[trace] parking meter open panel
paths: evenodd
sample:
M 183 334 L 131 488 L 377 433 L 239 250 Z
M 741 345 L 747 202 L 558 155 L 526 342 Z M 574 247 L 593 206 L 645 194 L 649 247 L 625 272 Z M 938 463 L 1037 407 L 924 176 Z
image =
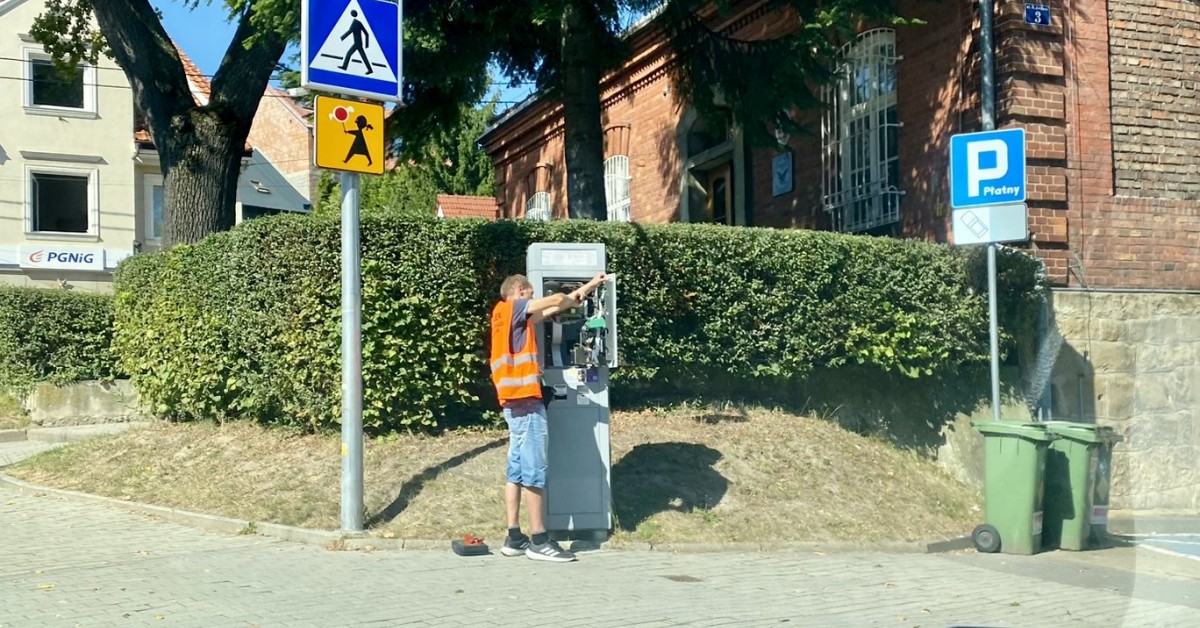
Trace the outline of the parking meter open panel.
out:
M 544 365 L 558 368 L 573 366 L 594 371 L 600 366 L 611 368 L 617 366 L 616 289 L 614 276 L 607 279 L 603 285 L 589 295 L 579 306 L 559 313 L 543 329 L 539 339 Z M 544 279 L 539 289 L 535 285 L 535 292 L 540 296 L 558 293 L 570 293 L 580 288 L 593 277 L 589 276 L 584 280 L 568 280 L 556 277 Z
M 549 430 L 549 445 L 546 496 L 546 527 L 557 538 L 587 534 L 602 540 L 612 527 L 610 472 L 611 462 L 609 427 L 609 369 L 617 366 L 617 292 L 615 275 L 594 291 L 580 305 L 541 322 L 535 330 L 538 339 Z M 606 257 L 603 243 L 535 243 L 528 248 L 526 274 L 534 287 L 534 298 L 575 291 L 605 269 Z

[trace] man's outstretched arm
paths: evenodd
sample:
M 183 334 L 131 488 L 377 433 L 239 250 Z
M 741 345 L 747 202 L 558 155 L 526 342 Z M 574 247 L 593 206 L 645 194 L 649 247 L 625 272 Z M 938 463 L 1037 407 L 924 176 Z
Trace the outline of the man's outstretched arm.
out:
M 528 311 L 533 323 L 541 322 L 544 318 L 551 317 L 561 312 L 578 306 L 586 297 L 590 293 L 605 281 L 605 273 L 598 273 L 593 279 L 570 294 L 557 294 L 535 299 L 530 302 Z

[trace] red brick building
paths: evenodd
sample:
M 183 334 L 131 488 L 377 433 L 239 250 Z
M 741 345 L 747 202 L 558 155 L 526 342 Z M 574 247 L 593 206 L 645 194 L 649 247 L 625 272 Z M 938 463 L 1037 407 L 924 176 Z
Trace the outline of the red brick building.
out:
M 906 2 L 901 13 L 924 20 L 926 25 L 867 29 L 845 45 L 840 61 L 847 77 L 827 93 L 828 111 L 801 114 L 811 134 L 783 138 L 775 148 L 747 147 L 739 130 L 722 121 L 704 121 L 675 94 L 668 74 L 673 60 L 660 28 L 649 18 L 627 35 L 634 51 L 629 62 L 602 81 L 606 181 L 610 219 L 644 222 L 691 221 L 770 227 L 830 229 L 950 242 L 947 171 L 949 138 L 954 134 L 979 130 L 978 8 L 976 2 Z M 1052 282 L 1063 286 L 1200 289 L 1200 76 L 1200 5 L 1187 0 L 1082 0 L 1068 4 L 1052 0 L 1050 26 L 1025 25 L 1023 2 L 996 3 L 996 127 L 1024 127 L 1027 134 L 1030 239 L 1024 245 L 1045 260 Z M 565 217 L 566 189 L 561 105 L 536 95 L 500 118 L 482 140 L 496 167 L 497 199 L 502 217 Z M 710 18 L 710 27 L 740 39 L 769 38 L 797 23 L 756 1 L 745 1 L 732 16 Z

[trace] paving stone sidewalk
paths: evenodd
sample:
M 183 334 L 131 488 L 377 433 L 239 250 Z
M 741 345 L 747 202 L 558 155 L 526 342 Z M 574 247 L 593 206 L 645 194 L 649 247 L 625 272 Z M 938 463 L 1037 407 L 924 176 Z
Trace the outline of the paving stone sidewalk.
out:
M 109 507 L 0 487 L 0 626 L 675 626 L 1059 626 L 1200 626 L 1200 581 L 1176 566 L 1147 573 L 1137 565 L 1148 558 L 1129 547 L 1102 553 L 1107 562 L 1055 553 L 1026 557 L 964 553 L 939 555 L 865 553 L 687 554 L 641 551 L 603 551 L 585 554 L 577 564 L 547 564 L 499 555 L 463 559 L 446 551 L 346 552 L 254 536 L 220 536 Z

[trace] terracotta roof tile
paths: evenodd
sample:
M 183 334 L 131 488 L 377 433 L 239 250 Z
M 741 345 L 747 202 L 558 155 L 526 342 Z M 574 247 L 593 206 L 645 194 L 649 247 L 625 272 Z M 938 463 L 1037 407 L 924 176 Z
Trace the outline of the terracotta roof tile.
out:
M 211 96 L 211 84 L 207 76 L 197 67 L 176 43 L 175 47 L 183 66 L 185 74 L 195 87 L 203 96 L 207 101 Z
M 446 218 L 483 218 L 494 220 L 498 218 L 499 212 L 499 207 L 495 197 L 485 196 L 443 195 L 437 195 L 437 204 L 442 216 Z

